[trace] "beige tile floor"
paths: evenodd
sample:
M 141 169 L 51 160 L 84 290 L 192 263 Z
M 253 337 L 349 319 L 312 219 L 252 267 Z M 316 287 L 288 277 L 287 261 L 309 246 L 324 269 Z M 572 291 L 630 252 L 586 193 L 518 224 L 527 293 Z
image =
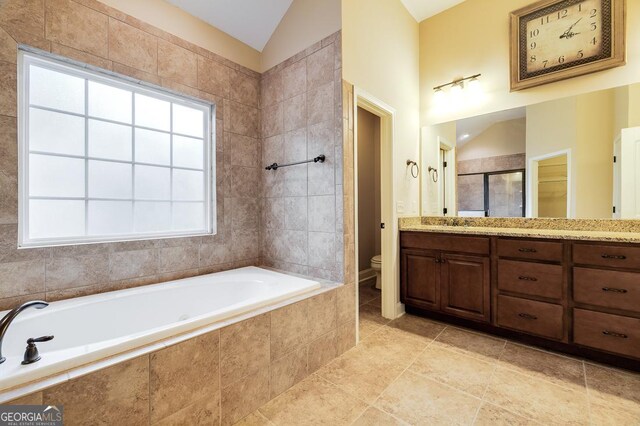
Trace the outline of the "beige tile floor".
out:
M 640 425 L 640 375 L 622 371 L 521 345 L 513 342 L 408 315 L 390 322 L 379 315 L 379 294 L 370 288 L 360 286 L 360 344 L 262 407 L 240 423 L 247 425 L 493 425 L 563 424 L 586 425 Z

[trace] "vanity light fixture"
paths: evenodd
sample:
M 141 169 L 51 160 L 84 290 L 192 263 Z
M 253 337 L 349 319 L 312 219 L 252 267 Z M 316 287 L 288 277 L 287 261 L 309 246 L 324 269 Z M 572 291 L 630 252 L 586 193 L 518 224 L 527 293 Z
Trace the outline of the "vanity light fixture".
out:
M 465 82 L 468 82 L 467 85 L 471 90 L 479 85 L 479 81 L 478 79 L 482 74 L 476 74 L 469 77 L 457 79 L 445 84 L 440 85 L 433 88 L 434 92 L 434 97 L 442 97 L 444 93 L 443 89 L 450 87 L 452 92 L 461 92 L 465 87 Z

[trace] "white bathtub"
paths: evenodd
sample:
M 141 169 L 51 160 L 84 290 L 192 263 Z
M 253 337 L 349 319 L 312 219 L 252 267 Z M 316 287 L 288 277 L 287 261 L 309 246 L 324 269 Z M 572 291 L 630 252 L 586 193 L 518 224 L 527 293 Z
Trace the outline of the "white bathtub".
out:
M 318 289 L 322 286 L 317 282 L 255 267 L 247 267 L 239 269 L 136 288 L 71 299 L 52 303 L 46 308 L 38 310 L 32 308 L 21 313 L 8 329 L 2 348 L 3 354 L 7 359 L 0 367 L 0 392 L 102 359 L 217 323 L 232 317 Z M 27 338 L 54 334 L 53 341 L 38 344 L 41 360 L 31 365 L 21 365 Z

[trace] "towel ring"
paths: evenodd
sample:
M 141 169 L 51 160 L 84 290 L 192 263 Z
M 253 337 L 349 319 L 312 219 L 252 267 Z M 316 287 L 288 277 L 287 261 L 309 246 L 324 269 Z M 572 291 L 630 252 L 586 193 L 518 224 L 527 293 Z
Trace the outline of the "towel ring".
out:
M 434 183 L 437 183 L 439 178 L 438 170 L 430 166 L 429 165 L 428 170 Z
M 406 164 L 411 167 L 410 171 L 413 178 L 418 178 L 420 170 L 418 165 L 415 161 L 409 160 L 407 160 Z M 414 172 L 415 169 L 415 174 Z

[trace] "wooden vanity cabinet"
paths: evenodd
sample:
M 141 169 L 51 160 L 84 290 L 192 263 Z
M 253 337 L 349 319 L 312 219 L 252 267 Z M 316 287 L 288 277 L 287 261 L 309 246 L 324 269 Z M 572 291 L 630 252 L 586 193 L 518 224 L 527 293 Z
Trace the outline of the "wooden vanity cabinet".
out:
M 578 345 L 640 359 L 640 247 L 627 245 L 575 243 L 573 247 L 573 342 Z
M 490 240 L 486 237 L 477 237 L 441 236 L 436 234 L 433 238 L 424 233 L 403 233 L 401 235 L 401 301 L 407 305 L 429 310 L 441 312 L 458 317 L 484 322 L 490 322 Z
M 495 236 L 469 236 L 457 234 L 400 231 L 401 271 L 401 300 L 409 312 L 463 325 L 560 351 L 640 371 L 640 245 Z

